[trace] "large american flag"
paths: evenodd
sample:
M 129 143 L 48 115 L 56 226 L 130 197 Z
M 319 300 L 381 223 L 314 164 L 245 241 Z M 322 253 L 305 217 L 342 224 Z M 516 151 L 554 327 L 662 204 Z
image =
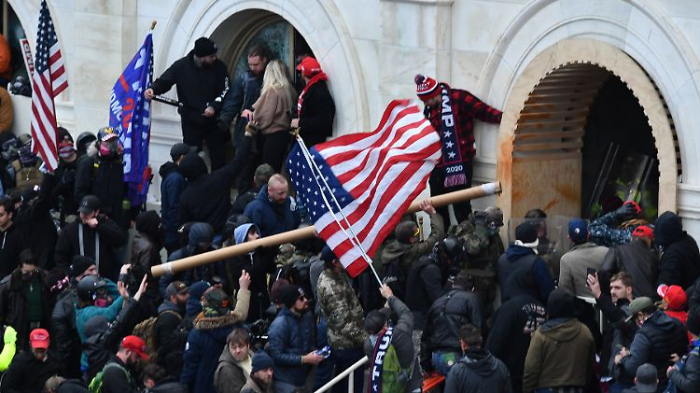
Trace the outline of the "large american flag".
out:
M 440 137 L 418 107 L 407 100 L 396 100 L 391 102 L 385 111 L 377 129 L 372 132 L 346 135 L 329 142 L 323 143 L 309 149 L 313 161 L 320 170 L 322 179 L 312 171 L 301 147 L 297 142 L 288 159 L 288 169 L 300 202 L 306 205 L 316 230 L 328 246 L 332 248 L 350 275 L 354 277 L 361 273 L 368 265 L 360 250 L 347 236 L 352 234 L 338 209 L 332 201 L 331 194 L 335 197 L 364 250 L 370 258 L 385 238 L 391 232 L 411 203 L 425 188 L 427 179 L 441 156 Z
M 31 131 L 33 138 L 33 151 L 39 154 L 49 169 L 53 171 L 58 165 L 57 142 L 57 127 L 55 114 L 54 98 L 68 87 L 67 77 L 55 29 L 45 0 L 41 0 L 41 5 L 37 37 L 35 67 L 33 78 L 32 112 Z

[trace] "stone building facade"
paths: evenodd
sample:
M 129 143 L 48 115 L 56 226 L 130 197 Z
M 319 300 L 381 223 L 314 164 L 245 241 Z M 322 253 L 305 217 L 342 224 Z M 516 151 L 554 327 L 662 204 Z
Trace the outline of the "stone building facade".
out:
M 609 78 L 619 78 L 635 99 L 651 132 L 658 162 L 658 211 L 678 211 L 690 233 L 700 239 L 700 135 L 694 130 L 700 123 L 700 11 L 700 3 L 694 0 L 200 0 L 49 0 L 66 60 L 70 86 L 57 103 L 59 123 L 76 132 L 97 129 L 108 122 L 109 90 L 142 41 L 152 20 L 159 22 L 154 34 L 156 75 L 188 52 L 197 37 L 212 36 L 220 45 L 222 59 L 235 63 L 247 38 L 270 21 L 285 21 L 308 43 L 330 78 L 329 86 L 338 107 L 335 135 L 374 128 L 389 100 L 414 96 L 413 75 L 421 72 L 470 91 L 488 103 L 505 111 L 501 126 L 476 123 L 477 155 L 474 174 L 476 183 L 501 180 L 505 192 L 495 201 L 508 216 L 520 216 L 531 207 L 541 207 L 551 214 L 576 216 L 583 204 L 581 175 L 584 170 L 581 155 L 596 95 Z M 180 140 L 179 118 L 173 108 L 154 104 L 150 159 L 155 169 L 167 159 L 170 146 Z M 30 42 L 34 43 L 39 0 L 4 0 L 16 12 Z M 158 178 L 152 188 L 157 199 Z

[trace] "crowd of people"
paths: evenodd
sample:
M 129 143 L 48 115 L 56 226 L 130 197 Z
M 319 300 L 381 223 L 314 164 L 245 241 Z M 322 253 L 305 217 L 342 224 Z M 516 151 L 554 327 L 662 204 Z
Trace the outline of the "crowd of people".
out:
M 143 94 L 150 100 L 177 85 L 184 142 L 171 146 L 171 161 L 161 166 L 161 211 L 128 205 L 122 174 L 122 150 L 115 130 L 108 127 L 74 137 L 61 128 L 58 143 L 59 169 L 47 173 L 30 147 L 31 137 L 2 132 L 0 222 L 0 320 L 4 327 L 0 364 L 0 392 L 148 392 L 285 393 L 314 391 L 366 357 L 370 360 L 332 387 L 334 392 L 346 392 L 352 380 L 355 392 L 420 392 L 429 381 L 443 381 L 443 392 L 699 392 L 700 256 L 695 240 L 684 231 L 679 216 L 666 211 L 653 223 L 646 222 L 637 203 L 609 197 L 602 214 L 591 221 L 572 219 L 567 230 L 572 246 L 559 260 L 552 258 L 545 211 L 534 209 L 527 213 L 509 245 L 503 241 L 503 212 L 496 206 L 473 212 L 470 203 L 455 204 L 453 226 L 447 209 L 436 209 L 428 198 L 419 205 L 430 220 L 430 231 L 424 234 L 415 217 L 406 215 L 373 258 L 382 283 L 368 270 L 351 279 L 332 250 L 319 238 L 303 239 L 160 277 L 151 275 L 152 266 L 312 225 L 301 201 L 295 199 L 283 166 L 291 139 L 288 130 L 296 128 L 310 147 L 331 136 L 335 108 L 318 61 L 305 52 L 297 68 L 306 84 L 298 95 L 285 66 L 259 44 L 248 52 L 248 70 L 229 84 L 225 65 L 216 58 L 216 44 L 202 37 L 191 52 L 168 68 Z M 474 153 L 473 118 L 498 124 L 502 114 L 467 92 L 419 74 L 415 79 L 417 96 L 426 104 L 425 114 L 442 137 L 444 157 L 430 176 L 433 195 L 471 186 Z M 226 163 L 229 128 L 235 156 Z

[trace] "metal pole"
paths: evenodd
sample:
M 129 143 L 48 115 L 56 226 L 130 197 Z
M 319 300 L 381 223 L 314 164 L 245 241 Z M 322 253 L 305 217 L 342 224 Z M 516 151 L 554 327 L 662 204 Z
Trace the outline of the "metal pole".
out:
M 341 380 L 357 369 L 361 366 L 368 362 L 367 356 L 365 356 L 359 360 L 349 368 L 345 370 L 340 374 L 335 377 L 330 381 L 314 392 L 315 393 L 322 393 L 327 391 L 331 388 Z

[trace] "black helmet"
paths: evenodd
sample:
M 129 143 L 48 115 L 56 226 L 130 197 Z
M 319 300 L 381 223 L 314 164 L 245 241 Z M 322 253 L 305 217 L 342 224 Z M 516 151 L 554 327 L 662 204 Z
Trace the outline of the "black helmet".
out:
M 78 136 L 76 140 L 76 148 L 79 154 L 82 155 L 86 153 L 88 145 L 97 140 L 97 138 L 94 133 L 88 132 L 90 131 L 85 131 Z
M 436 245 L 436 251 L 438 262 L 442 265 L 459 265 L 464 256 L 465 252 L 462 242 L 455 238 L 450 237 L 439 241 Z
M 91 276 L 86 276 L 81 280 L 79 282 L 77 286 L 78 297 L 84 301 L 93 301 L 93 295 L 100 289 L 106 287 L 106 282 L 99 277 L 90 275 Z

